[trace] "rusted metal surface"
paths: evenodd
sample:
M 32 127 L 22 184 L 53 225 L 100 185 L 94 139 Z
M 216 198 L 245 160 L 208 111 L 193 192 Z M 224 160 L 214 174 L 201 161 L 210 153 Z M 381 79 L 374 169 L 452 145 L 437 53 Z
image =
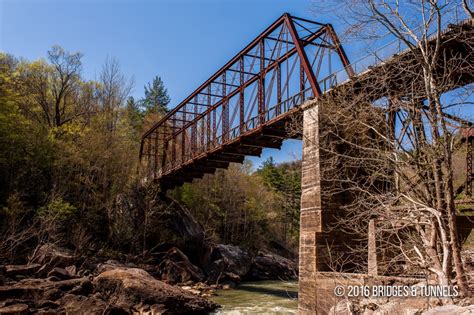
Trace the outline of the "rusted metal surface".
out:
M 471 126 L 463 128 L 460 131 L 461 136 L 466 139 L 473 138 L 474 138 L 474 126 Z
M 145 178 L 158 180 L 164 189 L 170 188 L 208 173 L 212 173 L 216 168 L 227 167 L 229 162 L 240 161 L 247 155 L 259 155 L 264 147 L 279 148 L 283 140 L 291 136 L 286 133 L 285 125 L 288 115 L 296 110 L 305 100 L 320 96 L 323 90 L 330 88 L 323 79 L 331 74 L 329 69 L 325 69 L 324 65 L 335 63 L 346 70 L 349 77 L 354 74 L 344 51 L 331 25 L 294 17 L 285 13 L 224 66 L 143 135 L 140 153 L 140 157 Z M 322 90 L 318 81 L 325 83 Z
M 352 81 L 357 80 L 359 85 L 358 93 L 363 93 L 364 88 L 370 89 L 370 82 L 377 80 L 377 76 L 402 60 L 412 59 L 411 52 L 399 40 L 391 42 L 369 55 L 351 64 L 332 26 L 292 16 L 285 13 L 219 70 L 143 135 L 140 151 L 141 171 L 143 179 L 158 181 L 165 190 L 202 177 L 205 173 L 214 173 L 216 168 L 227 168 L 230 163 L 241 163 L 246 156 L 259 156 L 264 148 L 280 148 L 284 139 L 302 136 L 288 133 L 286 127 L 292 114 L 301 114 L 300 107 L 306 100 L 319 97 L 324 94 L 351 88 Z M 472 196 L 472 140 L 474 136 L 474 127 L 461 129 L 461 135 L 467 139 L 467 177 L 464 183 L 466 196 Z M 406 130 L 402 113 L 403 106 L 394 106 L 388 116 L 391 134 L 398 130 L 402 135 Z M 454 124 L 467 126 L 469 122 L 446 113 L 445 117 Z M 457 82 L 461 85 L 474 81 L 472 74 L 463 74 Z M 380 88 L 379 94 L 373 92 L 374 100 L 386 96 Z M 448 38 L 453 30 L 448 28 L 442 35 Z M 403 85 L 391 88 L 403 90 Z M 451 40 L 451 49 L 457 49 Z M 332 67 L 342 70 L 333 72 Z

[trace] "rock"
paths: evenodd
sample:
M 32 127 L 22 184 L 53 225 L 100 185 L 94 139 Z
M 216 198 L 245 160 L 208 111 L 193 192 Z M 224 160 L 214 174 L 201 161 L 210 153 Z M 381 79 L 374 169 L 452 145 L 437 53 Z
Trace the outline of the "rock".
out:
M 244 250 L 237 246 L 219 244 L 213 249 L 211 257 L 212 262 L 206 269 L 210 283 L 221 283 L 226 281 L 230 281 L 238 283 L 250 270 L 251 262 L 250 256 L 247 251 Z
M 201 293 L 201 291 L 192 287 L 188 286 L 184 286 L 180 288 L 186 291 L 196 295 L 200 295 Z
M 188 257 L 177 248 L 173 247 L 168 251 L 163 260 L 159 266 L 160 278 L 168 283 L 172 283 L 173 284 L 177 283 L 194 282 L 200 282 L 204 280 L 205 276 L 202 270 L 198 267 L 194 265 L 189 261 Z
M 260 251 L 254 258 L 251 265 L 251 269 L 247 277 L 252 280 L 288 280 L 295 279 L 297 275 L 296 263 L 289 259 L 283 257 L 276 254 L 264 251 Z
M 95 273 L 98 274 L 102 273 L 106 271 L 122 268 L 127 268 L 126 265 L 119 262 L 115 260 L 110 259 L 103 263 L 97 265 L 96 270 L 95 268 Z
M 29 306 L 26 304 L 20 303 L 22 304 L 14 304 L 7 306 L 1 307 L 0 310 L 0 314 L 20 315 L 21 314 L 28 314 L 29 312 L 28 313 Z
M 77 269 L 75 265 L 70 265 L 72 266 L 69 266 L 65 268 L 68 273 L 73 276 L 76 276 L 77 274 Z
M 353 307 L 351 302 L 349 301 L 340 301 L 329 310 L 328 314 L 334 314 L 347 315 L 351 315 L 352 313 L 352 309 Z
M 124 312 L 112 312 L 112 309 L 108 307 L 108 303 L 94 296 L 87 297 L 83 296 L 70 294 L 66 294 L 58 301 L 62 309 L 67 314 L 84 314 L 86 309 L 87 314 L 111 314 L 109 313 L 120 314 L 122 313 L 127 314 Z M 109 312 L 104 312 L 107 310 Z
M 187 313 L 198 314 L 204 314 L 215 309 L 218 305 L 203 298 L 196 296 L 185 291 L 167 284 L 154 278 L 144 270 L 133 268 L 122 268 L 103 272 L 93 280 L 95 290 L 104 299 L 110 301 L 112 305 L 123 310 L 150 308 L 155 307 L 172 314 L 183 314 Z
M 61 280 L 65 280 L 69 279 L 74 278 L 74 275 L 70 274 L 67 270 L 63 268 L 55 267 L 49 272 L 47 276 L 50 277 L 55 277 Z
M 76 263 L 77 258 L 71 251 L 57 246 L 52 244 L 43 244 L 38 250 L 33 261 L 34 262 L 39 264 L 43 266 L 36 272 L 40 276 L 44 276 L 48 274 L 53 268 L 57 267 L 64 268 L 72 265 Z
M 166 197 L 165 198 L 169 200 L 164 200 L 169 206 L 167 207 L 168 211 L 165 212 L 166 216 L 167 224 L 171 229 L 180 235 L 184 236 L 187 240 L 202 240 L 204 237 L 204 232 L 203 228 L 195 218 L 191 214 L 188 209 L 177 202 L 173 199 Z
M 144 195 L 146 193 L 142 188 L 127 194 L 121 194 L 117 195 L 113 206 L 115 210 L 114 213 L 125 213 L 130 214 L 133 216 L 140 216 L 144 214 L 142 210 L 151 207 L 153 212 L 154 211 L 161 214 L 159 219 L 161 224 L 159 231 L 170 231 L 175 235 L 179 235 L 186 240 L 203 240 L 204 236 L 204 232 L 202 227 L 196 219 L 191 214 L 188 209 L 169 197 L 163 195 L 155 199 L 152 203 L 148 205 L 144 203 Z M 131 227 L 137 230 L 141 228 L 140 226 Z M 113 216 L 112 220 L 116 219 Z
M 8 265 L 4 266 L 4 272 L 6 276 L 11 277 L 17 276 L 19 275 L 26 276 L 30 276 L 34 274 L 40 269 L 41 265 L 39 264 L 30 264 L 26 265 Z
M 35 313 L 40 314 L 55 314 L 59 313 L 60 306 L 59 303 L 47 300 L 41 302 L 34 308 Z
M 36 303 L 46 296 L 46 299 L 56 299 L 62 296 L 66 292 L 70 290 L 78 290 L 79 292 L 85 288 L 82 287 L 87 287 L 87 283 L 89 280 L 85 278 L 79 278 L 77 279 L 73 279 L 58 281 L 52 281 L 45 279 L 26 279 L 8 286 L 0 286 L 0 301 L 4 301 L 8 299 L 29 300 Z
M 462 315 L 473 314 L 474 312 L 474 305 L 465 306 L 451 305 L 446 305 L 442 306 L 436 307 L 435 308 L 428 310 L 421 314 L 428 315 Z
M 212 287 L 202 282 L 199 282 L 192 286 L 191 285 L 187 285 L 181 286 L 181 289 L 188 291 L 194 294 L 199 295 L 203 297 L 211 297 L 215 292 L 216 287 Z
M 281 242 L 274 240 L 273 240 L 269 242 L 270 250 L 275 253 L 279 255 L 289 259 L 294 260 L 297 258 L 297 254 L 296 254 L 290 250 Z

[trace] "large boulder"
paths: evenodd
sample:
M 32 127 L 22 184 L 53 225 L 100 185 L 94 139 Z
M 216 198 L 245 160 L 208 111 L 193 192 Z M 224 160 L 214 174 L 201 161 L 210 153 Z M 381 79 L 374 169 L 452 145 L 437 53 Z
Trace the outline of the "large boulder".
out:
M 253 258 L 249 273 L 247 275 L 248 280 L 289 280 L 297 278 L 297 269 L 295 261 L 278 255 L 267 251 L 261 251 Z
M 249 272 L 251 264 L 251 259 L 249 253 L 237 246 L 218 244 L 214 248 L 211 255 L 211 264 L 205 269 L 208 274 L 208 280 L 211 284 L 224 283 L 229 282 L 227 283 L 233 284 L 239 282 Z
M 143 269 L 122 267 L 103 272 L 92 281 L 87 278 L 81 278 L 61 280 L 55 275 L 47 279 L 25 279 L 6 286 L 0 286 L 0 314 L 46 313 L 51 314 L 128 314 L 132 313 L 145 314 L 205 314 L 217 308 L 216 304 L 179 288 L 171 286 L 154 278 Z
M 217 308 L 218 305 L 203 298 L 194 295 L 178 288 L 169 285 L 154 278 L 144 270 L 135 268 L 121 268 L 104 272 L 97 277 L 93 281 L 96 293 L 101 295 L 102 299 L 110 301 L 113 307 L 127 311 L 134 310 L 143 310 L 147 309 L 159 313 L 188 314 L 205 314 Z
M 151 212 L 159 213 L 160 215 L 149 219 L 151 220 L 157 220 L 150 223 L 159 223 L 161 228 L 147 233 L 153 237 L 154 232 L 160 234 L 162 240 L 176 241 L 176 237 L 178 234 L 181 241 L 202 241 L 204 237 L 203 227 L 199 223 L 192 215 L 187 208 L 183 206 L 173 199 L 161 194 L 147 190 L 147 188 L 141 188 L 126 194 L 119 194 L 114 201 L 114 209 L 113 214 L 122 216 L 120 219 L 124 220 L 123 216 L 127 216 L 130 224 L 135 224 L 135 226 L 130 226 L 131 229 L 136 230 L 142 228 L 141 223 L 144 221 L 146 208 Z M 119 219 L 112 216 L 110 220 L 114 221 Z M 147 203 L 148 198 L 150 202 Z
M 37 251 L 35 255 L 32 260 L 32 262 L 43 266 L 36 272 L 40 276 L 45 276 L 52 270 L 56 267 L 64 268 L 73 265 L 77 262 L 77 258 L 72 251 L 64 248 L 59 247 L 53 244 L 43 244 Z
M 279 241 L 275 240 L 271 240 L 268 245 L 269 245 L 269 250 L 272 252 L 284 257 L 292 260 L 296 260 L 298 256 L 296 253 L 289 249 L 287 247 L 285 244 Z
M 158 268 L 160 274 L 160 278 L 164 281 L 171 284 L 193 282 L 200 282 L 204 280 L 205 276 L 202 270 L 198 267 L 191 263 L 186 255 L 175 246 L 168 251 L 159 265 Z

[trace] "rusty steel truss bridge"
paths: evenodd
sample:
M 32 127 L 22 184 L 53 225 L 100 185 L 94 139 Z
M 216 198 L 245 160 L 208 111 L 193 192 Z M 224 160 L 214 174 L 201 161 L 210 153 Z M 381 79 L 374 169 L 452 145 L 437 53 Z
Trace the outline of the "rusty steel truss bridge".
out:
M 288 125 L 293 114 L 301 112 L 301 105 L 308 100 L 318 98 L 332 89 L 341 87 L 355 77 L 369 80 L 374 67 L 382 67 L 390 60 L 398 59 L 407 50 L 400 41 L 393 41 L 372 54 L 354 63 L 350 62 L 332 26 L 301 18 L 285 13 L 177 106 L 157 122 L 143 135 L 140 150 L 140 158 L 144 179 L 158 181 L 163 190 L 170 189 L 208 173 L 213 174 L 217 168 L 227 168 L 230 163 L 242 163 L 246 156 L 259 156 L 264 148 L 280 148 L 284 140 L 290 138 L 301 138 L 301 133 L 288 131 Z M 474 130 L 464 129 L 467 147 L 467 178 L 464 186 L 467 193 L 472 196 L 472 144 L 474 140 Z M 470 128 L 470 122 L 453 118 L 464 127 Z

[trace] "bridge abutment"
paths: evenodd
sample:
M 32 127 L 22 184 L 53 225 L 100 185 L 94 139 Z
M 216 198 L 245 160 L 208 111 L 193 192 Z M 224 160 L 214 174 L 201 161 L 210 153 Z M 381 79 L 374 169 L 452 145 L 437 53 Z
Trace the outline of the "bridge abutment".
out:
M 347 272 L 343 278 L 332 272 L 344 272 L 349 271 L 349 267 L 340 263 L 351 254 L 347 246 L 354 246 L 354 237 L 332 227 L 343 213 L 341 206 L 350 201 L 350 197 L 337 193 L 329 193 L 338 183 L 337 179 L 339 170 L 335 167 L 328 169 L 333 157 L 325 151 L 335 150 L 329 147 L 322 151 L 332 141 L 327 139 L 330 128 L 326 115 L 322 110 L 322 105 L 315 100 L 303 104 L 303 143 L 300 222 L 299 267 L 299 314 L 326 314 L 331 307 L 339 300 L 333 293 L 335 284 L 348 283 L 354 282 Z M 356 279 L 357 284 L 361 279 Z M 359 239 L 357 246 L 361 244 Z
M 309 101 L 303 107 L 303 145 L 302 168 L 302 187 L 300 221 L 299 269 L 299 314 L 314 314 L 319 313 L 328 298 L 325 286 L 321 281 L 320 272 L 331 271 L 329 265 L 329 248 L 336 243 L 336 236 L 329 231 L 329 224 L 333 215 L 329 202 L 321 195 L 324 184 L 321 177 L 321 160 L 323 156 L 320 149 L 320 106 L 314 101 Z
M 301 201 L 300 224 L 299 265 L 299 293 L 298 297 L 300 314 L 314 314 L 316 311 L 317 300 L 316 291 L 316 274 L 320 257 L 318 254 L 317 237 L 321 230 L 321 194 L 319 140 L 319 107 L 316 105 L 305 109 L 303 115 L 303 144 L 302 167 L 302 190 Z

